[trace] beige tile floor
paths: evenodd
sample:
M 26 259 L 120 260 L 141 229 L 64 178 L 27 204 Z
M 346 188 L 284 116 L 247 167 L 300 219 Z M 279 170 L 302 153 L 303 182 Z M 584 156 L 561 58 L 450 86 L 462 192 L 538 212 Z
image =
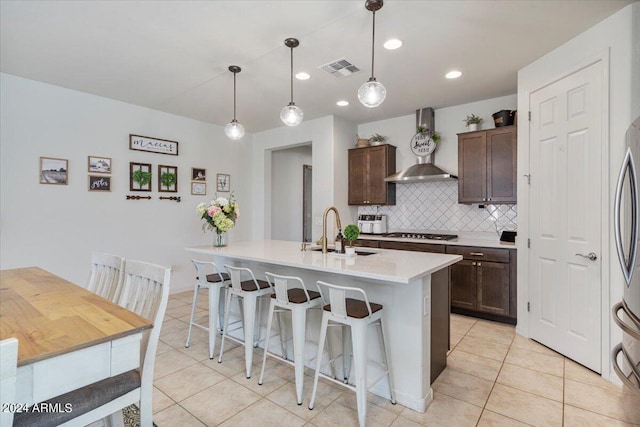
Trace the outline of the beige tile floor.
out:
M 451 351 L 448 357 L 448 366 L 433 385 L 434 399 L 426 413 L 421 414 L 369 393 L 367 425 L 400 427 L 423 426 L 640 426 L 640 397 L 605 381 L 592 372 L 537 343 L 515 335 L 515 327 L 457 315 L 451 315 Z M 314 411 L 308 411 L 313 371 L 307 370 L 303 406 L 296 405 L 293 368 L 269 358 L 263 387 L 257 384 L 262 352 L 257 349 L 254 358 L 254 373 L 248 381 L 244 374 L 244 355 L 242 347 L 227 341 L 224 361 L 209 360 L 206 333 L 194 328 L 190 349 L 184 347 L 187 331 L 192 292 L 171 295 L 156 359 L 154 390 L 154 420 L 159 427 L 216 426 L 357 426 L 357 413 L 354 393 L 329 382 L 321 382 Z M 199 315 L 206 315 L 206 297 L 199 300 Z

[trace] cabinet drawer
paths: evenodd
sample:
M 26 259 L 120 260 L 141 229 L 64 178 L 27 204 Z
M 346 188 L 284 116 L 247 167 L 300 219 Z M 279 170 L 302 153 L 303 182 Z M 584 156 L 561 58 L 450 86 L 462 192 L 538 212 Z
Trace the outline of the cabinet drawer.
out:
M 405 242 L 383 241 L 379 241 L 379 247 L 385 249 L 393 249 L 400 250 L 417 251 L 424 252 L 441 253 L 445 252 L 445 245 L 423 243 Z
M 500 262 L 509 263 L 509 249 L 503 249 L 479 247 L 455 246 L 447 246 L 446 253 L 451 254 L 462 255 L 464 259 L 465 259 Z
M 358 239 L 353 242 L 353 246 L 364 247 L 379 248 L 379 242 L 374 240 L 362 239 Z

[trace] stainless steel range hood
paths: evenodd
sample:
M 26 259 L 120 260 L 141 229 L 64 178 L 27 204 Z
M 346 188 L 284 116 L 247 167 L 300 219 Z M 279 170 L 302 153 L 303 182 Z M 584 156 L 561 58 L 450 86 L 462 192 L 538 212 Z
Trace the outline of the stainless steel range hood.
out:
M 402 183 L 428 182 L 435 181 L 442 181 L 457 180 L 457 176 L 443 170 L 434 164 L 435 155 L 435 151 L 428 157 L 417 157 L 417 163 L 385 178 L 385 182 Z M 416 126 L 421 125 L 432 131 L 435 130 L 434 109 L 430 107 L 425 109 L 416 110 Z

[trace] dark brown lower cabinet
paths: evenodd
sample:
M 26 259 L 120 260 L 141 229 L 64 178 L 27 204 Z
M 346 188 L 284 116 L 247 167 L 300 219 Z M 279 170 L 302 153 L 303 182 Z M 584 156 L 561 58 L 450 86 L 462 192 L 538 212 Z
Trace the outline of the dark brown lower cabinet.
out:
M 516 282 L 515 278 L 516 260 L 515 250 L 506 249 L 448 246 L 447 253 L 462 255 L 464 259 L 450 267 L 451 302 L 452 312 L 515 324 L 516 320 Z

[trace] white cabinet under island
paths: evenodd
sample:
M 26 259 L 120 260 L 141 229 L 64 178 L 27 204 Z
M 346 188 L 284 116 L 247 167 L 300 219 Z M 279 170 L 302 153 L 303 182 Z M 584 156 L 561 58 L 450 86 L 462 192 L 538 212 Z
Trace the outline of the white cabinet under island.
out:
M 431 382 L 444 369 L 449 342 L 449 266 L 461 260 L 462 256 L 429 253 L 376 249 L 361 250 L 370 254 L 362 254 L 352 257 L 330 253 L 324 254 L 315 248 L 301 251 L 301 244 L 296 242 L 269 241 L 235 242 L 225 247 L 199 246 L 186 249 L 198 259 L 213 259 L 220 270 L 226 264 L 251 268 L 257 278 L 264 278 L 264 272 L 301 277 L 309 289 L 317 289 L 316 281 L 320 280 L 337 285 L 359 287 L 366 291 L 369 300 L 383 305 L 385 313 L 385 334 L 389 342 L 397 403 L 423 413 L 432 399 Z M 305 358 L 307 365 L 314 369 L 321 315 L 318 310 L 310 310 L 307 316 Z M 380 362 L 380 346 L 374 328 L 370 328 L 368 358 Z M 369 390 L 383 397 L 388 397 L 388 385 L 385 378 Z M 377 378 L 382 371 L 371 365 L 367 373 L 370 380 Z M 339 338 L 333 336 L 335 352 L 340 348 Z M 328 358 L 323 356 L 323 372 L 329 373 L 328 365 L 324 366 Z M 335 365 L 339 373 L 342 366 L 340 362 Z M 272 347 L 271 351 L 277 352 L 278 345 Z

